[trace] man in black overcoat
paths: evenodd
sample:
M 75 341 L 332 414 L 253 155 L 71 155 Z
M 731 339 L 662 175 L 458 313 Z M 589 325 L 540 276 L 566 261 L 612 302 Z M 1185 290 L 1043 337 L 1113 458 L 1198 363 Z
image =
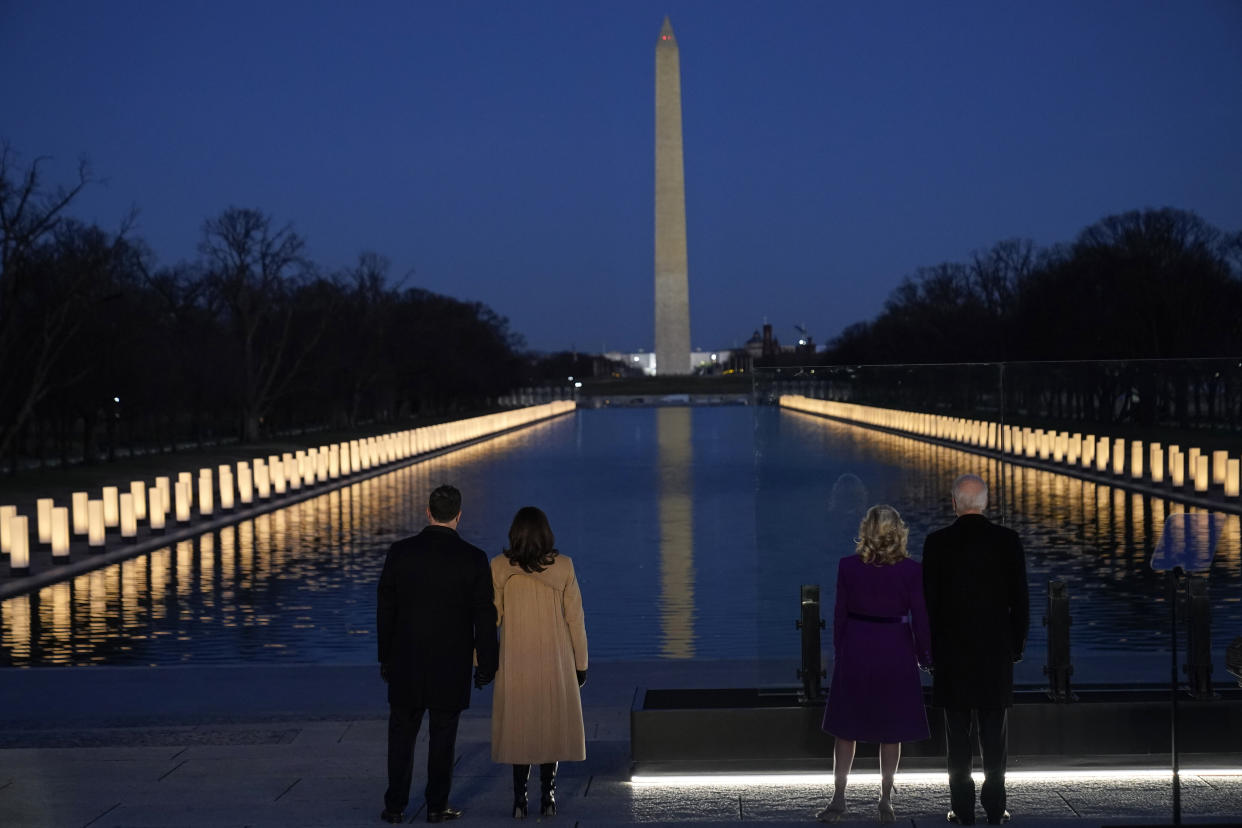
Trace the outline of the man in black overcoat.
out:
M 485 552 L 463 540 L 456 531 L 461 513 L 461 493 L 453 486 L 440 486 L 430 494 L 427 513 L 430 523 L 419 534 L 395 542 L 388 551 L 378 586 L 377 615 L 378 651 L 381 675 L 388 685 L 390 712 L 388 732 L 388 783 L 381 820 L 399 824 L 409 799 L 415 742 L 425 710 L 429 712 L 428 779 L 425 792 L 428 822 L 457 819 L 462 813 L 448 805 L 458 721 L 461 711 L 469 707 L 472 664 L 477 650 L 476 688 L 492 681 L 498 668 L 497 616 L 489 564 Z
M 1017 533 L 991 522 L 983 515 L 989 491 L 985 482 L 976 475 L 963 475 L 953 483 L 952 500 L 957 519 L 953 524 L 930 534 L 925 541 L 922 561 L 926 604 L 930 621 L 933 663 L 933 706 L 944 709 L 951 804 L 948 820 L 961 824 L 975 823 L 975 789 L 972 777 L 972 719 L 977 725 L 985 779 L 979 797 L 990 825 L 1007 821 L 1005 782 L 1007 751 L 1007 708 L 1012 706 L 1013 664 L 1021 660 L 1029 627 L 1029 602 L 1024 553 Z

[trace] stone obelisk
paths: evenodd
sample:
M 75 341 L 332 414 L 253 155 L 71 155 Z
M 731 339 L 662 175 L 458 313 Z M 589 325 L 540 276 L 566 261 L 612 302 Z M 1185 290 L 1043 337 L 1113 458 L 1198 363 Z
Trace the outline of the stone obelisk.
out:
M 666 16 L 661 28 L 655 54 L 655 239 L 654 249 L 655 291 L 655 338 L 656 372 L 661 375 L 691 373 L 690 353 L 688 282 L 679 50 L 670 21 Z

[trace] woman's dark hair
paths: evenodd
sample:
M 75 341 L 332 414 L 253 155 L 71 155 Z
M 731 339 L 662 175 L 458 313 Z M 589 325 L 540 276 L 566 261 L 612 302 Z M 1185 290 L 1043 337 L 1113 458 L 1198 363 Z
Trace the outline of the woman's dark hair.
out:
M 528 506 L 520 508 L 513 519 L 508 536 L 510 545 L 503 552 L 512 564 L 520 567 L 527 572 L 539 572 L 553 563 L 558 551 L 555 547 L 555 538 L 545 513 L 537 507 Z

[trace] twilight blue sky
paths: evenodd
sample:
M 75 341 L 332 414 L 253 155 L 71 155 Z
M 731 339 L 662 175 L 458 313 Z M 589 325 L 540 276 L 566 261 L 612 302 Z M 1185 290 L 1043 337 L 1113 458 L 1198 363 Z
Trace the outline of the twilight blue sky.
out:
M 693 345 L 712 349 L 744 341 L 766 316 L 786 342 L 803 322 L 821 343 L 879 310 L 890 289 L 918 266 L 959 259 L 1006 237 L 1058 243 L 1105 214 L 1150 206 L 1188 208 L 1225 230 L 1242 230 L 1242 6 L 1237 0 L 924 3 L 592 0 L 333 2 L 258 0 L 69 2 L 0 0 L 0 135 L 25 157 L 52 155 L 52 173 L 67 181 L 80 154 L 108 181 L 83 196 L 77 214 L 114 227 L 132 204 L 140 208 L 139 232 L 164 264 L 194 258 L 203 220 L 230 205 L 258 207 L 302 232 L 316 261 L 329 269 L 348 264 L 365 248 L 389 256 L 395 273 L 414 270 L 410 284 L 489 304 L 536 348 L 625 349 L 652 346 L 653 49 L 663 16 L 670 13 L 681 50 Z

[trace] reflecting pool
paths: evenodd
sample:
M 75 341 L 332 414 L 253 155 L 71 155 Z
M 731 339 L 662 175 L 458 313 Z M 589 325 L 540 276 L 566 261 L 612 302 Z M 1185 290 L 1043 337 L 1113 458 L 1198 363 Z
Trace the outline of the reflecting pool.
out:
M 794 627 L 800 583 L 823 584 L 824 616 L 830 618 L 836 561 L 851 552 L 860 514 L 873 502 L 896 505 L 911 526 L 911 552 L 918 558 L 926 533 L 952 520 L 947 490 L 957 473 L 977 472 L 993 483 L 993 516 L 1018 529 L 1026 544 L 1032 594 L 1031 657 L 1042 660 L 1042 617 L 1048 579 L 1064 579 L 1071 585 L 1075 661 L 1096 654 L 1160 652 L 1168 647 L 1163 578 L 1146 564 L 1165 515 L 1182 510 L 1176 503 L 777 408 L 740 406 L 585 410 L 376 477 L 0 604 L 0 663 L 15 665 L 289 662 L 364 663 L 374 662 L 374 588 L 389 543 L 422 527 L 427 492 L 446 481 L 464 491 L 461 535 L 493 555 L 501 553 L 512 514 L 522 505 L 535 504 L 548 512 L 560 550 L 575 559 L 584 597 L 593 660 L 695 659 L 796 662 L 800 645 Z M 1242 630 L 1242 581 L 1238 516 L 1229 515 L 1211 574 L 1214 654 Z

